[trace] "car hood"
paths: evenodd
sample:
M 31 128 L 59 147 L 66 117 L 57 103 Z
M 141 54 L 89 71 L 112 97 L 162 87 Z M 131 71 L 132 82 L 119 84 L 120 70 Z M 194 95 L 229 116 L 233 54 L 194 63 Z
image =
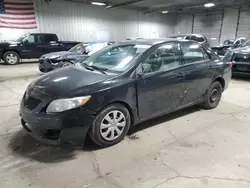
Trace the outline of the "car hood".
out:
M 41 58 L 47 58 L 56 59 L 62 57 L 66 57 L 70 55 L 70 56 L 74 55 L 72 56 L 80 55 L 76 52 L 65 51 L 61 51 L 59 52 L 49 53 L 42 56 Z
M 250 47 L 242 47 L 238 48 L 231 50 L 235 53 L 241 53 L 246 54 L 250 54 Z
M 20 44 L 20 42 L 14 41 L 8 41 L 4 42 L 0 42 L 0 48 L 3 48 L 11 46 L 18 46 L 16 45 Z
M 36 80 L 30 84 L 29 88 L 31 88 L 54 97 L 73 97 L 85 95 L 88 95 L 94 92 L 98 91 L 99 87 L 104 87 L 103 82 L 114 77 L 114 75 L 110 75 L 101 73 L 96 71 L 91 71 L 79 66 L 78 67 L 74 66 L 69 67 L 60 69 L 47 73 Z

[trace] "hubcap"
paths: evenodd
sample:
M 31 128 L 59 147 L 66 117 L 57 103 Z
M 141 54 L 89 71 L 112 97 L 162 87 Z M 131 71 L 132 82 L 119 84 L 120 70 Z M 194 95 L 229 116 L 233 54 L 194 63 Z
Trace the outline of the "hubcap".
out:
M 14 54 L 11 53 L 7 55 L 6 58 L 7 62 L 10 64 L 16 64 L 18 60 L 18 57 Z
M 213 102 L 217 101 L 219 96 L 219 93 L 218 88 L 217 90 L 216 88 L 212 90 L 211 95 L 211 101 Z
M 72 65 L 71 63 L 67 62 L 65 62 L 62 66 L 62 67 L 66 67 Z
M 100 131 L 102 138 L 108 141 L 112 141 L 116 139 L 121 136 L 123 132 L 126 125 L 126 119 L 124 114 L 120 111 L 115 110 L 110 112 L 103 118 L 101 122 Z

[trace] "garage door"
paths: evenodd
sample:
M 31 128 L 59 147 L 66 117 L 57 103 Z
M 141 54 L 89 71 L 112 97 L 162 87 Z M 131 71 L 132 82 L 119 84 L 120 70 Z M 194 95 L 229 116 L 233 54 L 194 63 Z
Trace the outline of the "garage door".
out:
M 218 44 L 218 43 L 220 40 L 221 27 L 222 23 L 223 16 L 222 12 L 215 12 L 217 13 L 201 14 L 195 14 L 194 18 L 193 33 L 200 34 L 202 34 L 207 37 L 208 41 L 209 41 L 211 46 Z
M 244 10 L 244 8 L 240 10 L 240 14 L 237 33 L 237 38 L 240 37 L 249 37 L 250 35 L 250 8 L 245 8 Z

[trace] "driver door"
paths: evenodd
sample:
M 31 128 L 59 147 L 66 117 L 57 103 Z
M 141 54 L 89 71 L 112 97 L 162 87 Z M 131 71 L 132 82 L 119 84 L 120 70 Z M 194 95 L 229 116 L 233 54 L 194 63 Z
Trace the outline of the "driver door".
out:
M 34 35 L 32 34 L 30 35 L 29 35 L 24 39 L 22 44 L 21 45 L 21 57 L 24 58 L 39 58 L 44 54 L 43 49 L 43 45 L 42 41 L 38 37 L 38 35 Z
M 165 112 L 173 110 L 183 105 L 184 89 L 185 89 L 184 84 L 185 77 L 182 66 L 181 51 L 178 43 L 173 42 L 163 45 L 154 50 L 138 67 L 136 71 L 139 75 L 137 78 L 137 94 L 139 114 L 140 119 L 146 119 L 152 116 L 159 115 Z

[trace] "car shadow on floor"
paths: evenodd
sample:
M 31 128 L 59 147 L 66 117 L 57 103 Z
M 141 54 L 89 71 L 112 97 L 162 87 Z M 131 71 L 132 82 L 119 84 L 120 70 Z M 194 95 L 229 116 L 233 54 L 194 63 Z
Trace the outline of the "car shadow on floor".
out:
M 77 153 L 86 152 L 91 152 L 96 150 L 103 149 L 102 148 L 93 143 L 88 136 L 83 147 L 62 146 L 60 147 L 44 145 L 36 141 L 29 135 L 23 130 L 22 130 L 12 136 L 9 145 L 10 149 L 12 150 L 14 154 L 22 157 L 29 158 L 32 160 L 44 163 L 59 163 L 64 161 L 76 159 Z M 131 129 L 128 135 L 129 136 L 138 132 L 142 130 L 148 129 L 151 127 L 156 126 L 161 123 L 170 121 L 170 120 L 182 117 L 200 110 L 200 108 L 196 107 L 191 107 L 186 109 L 166 115 L 155 118 L 151 120 L 146 121 L 135 126 Z
M 170 121 L 174 119 L 180 118 L 193 113 L 201 110 L 202 109 L 197 106 L 192 106 L 194 107 L 191 107 L 181 110 L 168 114 L 154 118 L 150 120 L 143 122 L 131 128 L 128 135 L 132 135 L 136 133 L 137 132 L 147 129 L 151 127 L 156 126 L 159 124 Z
M 36 161 L 46 163 L 58 163 L 69 160 L 72 160 L 76 158 L 76 149 L 71 147 L 60 147 L 50 146 L 43 144 L 40 143 L 35 140 L 23 130 L 22 130 L 13 135 L 12 137 L 9 144 L 9 148 L 13 151 L 14 155 L 17 155 L 22 157 L 29 158 Z
M 19 63 L 15 65 L 10 65 L 6 64 L 2 61 L 0 61 L 0 66 L 16 66 L 22 64 L 31 64 L 38 63 L 39 60 L 37 59 L 27 60 L 25 59 L 23 60 Z

